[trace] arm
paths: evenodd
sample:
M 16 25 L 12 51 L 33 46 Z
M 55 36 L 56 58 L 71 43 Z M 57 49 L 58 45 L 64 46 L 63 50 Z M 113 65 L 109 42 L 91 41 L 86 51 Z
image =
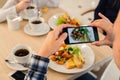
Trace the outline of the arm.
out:
M 34 80 L 32 79 L 37 80 L 46 80 L 46 74 L 48 66 L 49 60 L 50 59 L 40 56 L 36 55 L 32 55 L 32 56 L 29 68 L 28 73 L 26 75 L 24 80 Z
M 6 16 L 9 15 L 16 15 L 17 16 L 19 12 L 26 8 L 27 7 L 28 7 L 30 2 L 28 1 L 30 0 L 23 0 L 18 3 L 16 0 L 8 0 L 5 5 L 1 8 L 0 13 L 0 22 L 2 22 L 6 20 Z
M 114 29 L 115 37 L 113 45 L 114 58 L 117 65 L 120 70 L 120 10 L 117 18 L 114 24 Z
M 6 20 L 6 15 L 13 15 L 11 14 L 16 15 L 17 15 L 17 14 L 15 6 L 17 2 L 14 0 L 7 0 L 7 1 L 4 6 L 0 9 L 0 22 L 2 22 Z
M 31 63 L 29 69 L 29 70 L 25 78 L 25 80 L 34 80 L 32 79 L 37 80 L 44 80 L 46 79 L 45 75 L 46 76 L 47 69 L 49 61 L 48 56 L 55 52 L 59 49 L 60 46 L 66 38 L 68 36 L 66 35 L 68 34 L 64 33 L 61 34 L 63 28 L 66 27 L 71 26 L 69 25 L 65 24 L 67 25 L 62 25 L 57 28 L 53 31 L 50 32 L 47 36 L 47 37 L 44 42 L 40 50 L 37 55 L 33 55 L 32 60 L 31 58 Z
M 97 7 L 96 8 L 94 14 L 94 20 L 99 19 L 101 18 L 98 16 L 98 14 L 99 12 L 103 14 L 104 14 L 105 8 L 106 5 L 108 0 L 100 0 Z

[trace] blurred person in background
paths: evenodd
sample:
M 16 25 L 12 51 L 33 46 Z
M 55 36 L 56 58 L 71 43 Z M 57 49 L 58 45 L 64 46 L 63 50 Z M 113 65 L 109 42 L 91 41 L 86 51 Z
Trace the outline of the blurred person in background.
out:
M 120 69 L 120 9 L 117 17 L 114 23 L 114 24 L 106 17 L 100 13 L 97 15 L 99 15 L 101 19 L 98 19 L 89 24 L 90 26 L 94 26 L 103 30 L 107 33 L 106 34 L 105 38 L 99 41 L 94 42 L 91 44 L 98 46 L 106 45 L 114 47 L 113 48 L 113 53 L 115 62 L 119 69 Z
M 99 12 L 103 14 L 105 16 L 106 16 L 113 24 L 115 20 L 119 11 L 120 5 L 120 0 L 100 0 L 96 9 L 95 10 L 94 17 L 95 21 L 96 19 L 100 19 L 100 17 L 98 15 Z
M 98 16 L 98 14 L 99 12 L 103 14 L 105 16 L 106 16 L 113 24 L 115 20 L 119 11 L 120 5 L 120 0 L 100 0 L 97 7 L 96 7 L 94 15 L 94 20 L 102 18 Z M 100 31 L 105 35 L 107 34 L 103 31 Z M 107 27 L 107 26 L 106 25 L 106 27 Z
M 45 6 L 52 7 L 58 7 L 59 3 L 59 0 L 7 0 L 7 1 L 4 6 L 0 9 L 0 22 L 2 22 L 6 20 L 6 16 L 9 15 L 14 15 L 18 16 L 20 13 L 22 11 L 28 7 L 31 3 L 32 1 L 32 4 L 36 4 L 38 8 Z

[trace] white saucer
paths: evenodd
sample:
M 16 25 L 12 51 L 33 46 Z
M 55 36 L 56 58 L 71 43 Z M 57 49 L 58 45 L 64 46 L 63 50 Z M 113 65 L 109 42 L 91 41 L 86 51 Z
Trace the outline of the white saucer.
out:
M 17 70 L 24 71 L 29 69 L 19 64 L 15 64 L 6 62 L 6 65 L 10 68 L 14 70 Z M 9 60 L 14 61 L 15 59 L 14 60 L 14 56 L 11 52 L 6 59 Z
M 44 23 L 46 25 L 42 27 L 44 28 L 43 29 L 39 31 L 35 31 L 31 30 L 30 25 L 28 23 L 24 28 L 24 32 L 29 35 L 34 36 L 40 36 L 46 34 L 50 31 L 50 28 L 48 24 Z

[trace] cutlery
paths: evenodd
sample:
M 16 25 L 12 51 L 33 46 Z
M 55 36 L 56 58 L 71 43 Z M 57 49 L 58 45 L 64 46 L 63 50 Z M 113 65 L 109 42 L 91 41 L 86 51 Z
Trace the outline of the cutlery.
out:
M 91 9 L 87 9 L 81 13 L 82 16 L 86 14 L 95 10 L 95 8 L 89 8 Z
M 16 61 L 6 59 L 5 62 L 12 64 L 18 64 L 23 66 L 24 67 L 28 68 L 29 66 L 30 65 L 25 63 L 23 64 L 24 63 L 19 63 Z
M 23 19 L 21 17 L 17 17 L 12 20 L 13 21 L 21 21 Z

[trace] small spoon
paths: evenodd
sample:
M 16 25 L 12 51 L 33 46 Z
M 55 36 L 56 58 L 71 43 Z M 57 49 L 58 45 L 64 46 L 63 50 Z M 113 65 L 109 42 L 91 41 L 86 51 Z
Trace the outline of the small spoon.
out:
M 27 68 L 28 68 L 29 65 L 27 64 L 19 63 L 16 61 L 14 61 L 6 59 L 5 62 L 12 64 L 19 64 Z
M 23 19 L 21 17 L 17 17 L 12 20 L 13 21 L 21 21 Z

